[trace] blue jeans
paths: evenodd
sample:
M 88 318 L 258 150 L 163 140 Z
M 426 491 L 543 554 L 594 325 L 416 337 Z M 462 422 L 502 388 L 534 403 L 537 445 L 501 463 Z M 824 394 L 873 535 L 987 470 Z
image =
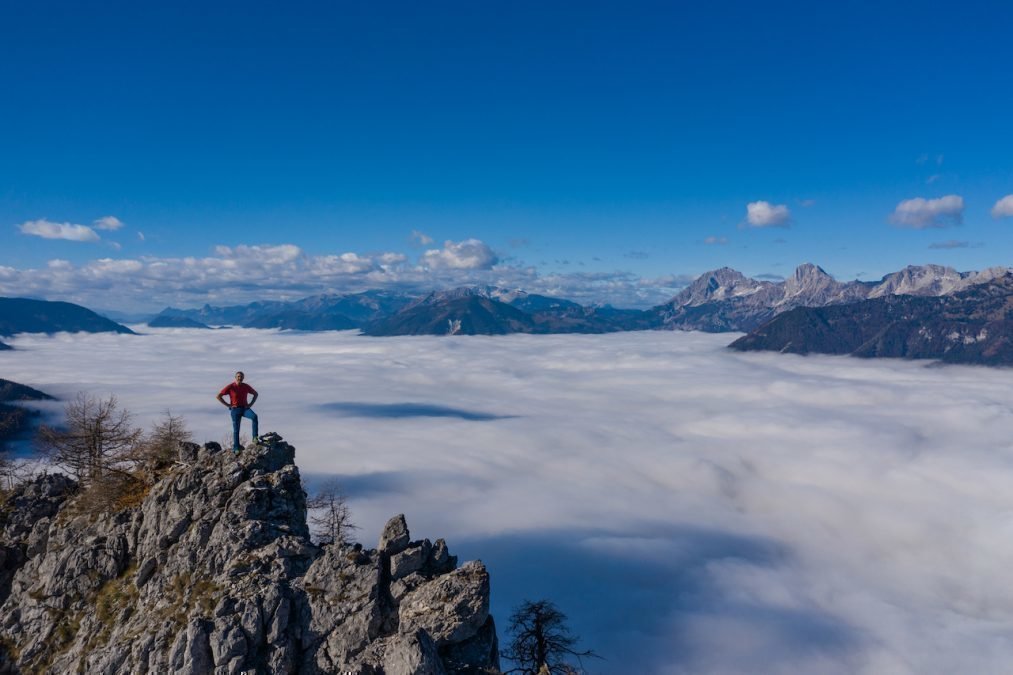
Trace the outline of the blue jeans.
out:
M 233 449 L 235 450 L 242 449 L 239 440 L 241 419 L 245 417 L 252 420 L 252 433 L 255 440 L 258 435 L 258 418 L 251 408 L 238 407 L 230 408 L 230 410 L 233 426 L 233 438 L 234 436 Z

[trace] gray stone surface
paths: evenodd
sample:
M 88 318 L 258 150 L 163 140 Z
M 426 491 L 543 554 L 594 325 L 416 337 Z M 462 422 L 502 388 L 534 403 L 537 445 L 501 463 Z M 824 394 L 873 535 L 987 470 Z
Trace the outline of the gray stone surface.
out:
M 181 447 L 180 460 L 152 486 L 139 505 L 115 513 L 89 514 L 76 507 L 74 482 L 59 475 L 42 476 L 9 495 L 0 514 L 0 672 L 89 673 L 350 673 L 433 675 L 462 672 L 495 672 L 498 656 L 490 650 L 488 576 L 480 563 L 467 563 L 458 570 L 443 541 L 411 543 L 403 514 L 389 521 L 377 549 L 313 545 L 307 528 L 305 496 L 291 445 L 274 436 L 268 443 L 234 456 L 209 445 Z
M 388 555 L 395 555 L 405 550 L 408 546 L 410 542 L 410 536 L 404 515 L 400 514 L 388 520 L 382 533 L 378 547 L 381 552 Z

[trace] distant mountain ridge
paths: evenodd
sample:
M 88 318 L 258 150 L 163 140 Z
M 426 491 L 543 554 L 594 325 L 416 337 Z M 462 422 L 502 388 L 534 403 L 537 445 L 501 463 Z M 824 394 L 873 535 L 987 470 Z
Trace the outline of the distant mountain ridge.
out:
M 0 452 L 4 451 L 6 441 L 25 431 L 29 426 L 31 419 L 38 414 L 20 406 L 10 404 L 26 401 L 54 400 L 52 396 L 31 387 L 8 380 L 0 378 Z
M 801 354 L 815 353 L 842 354 L 864 357 L 886 357 L 941 360 L 950 363 L 993 365 L 1013 365 L 1013 273 L 1007 272 L 983 283 L 974 284 L 957 291 L 938 296 L 889 294 L 854 303 L 816 307 L 799 307 L 784 313 L 732 343 L 730 348 L 742 351 L 762 350 Z
M 0 335 L 13 335 L 19 333 L 92 332 L 113 332 L 127 334 L 134 334 L 130 329 L 81 306 L 66 302 L 0 297 Z
M 817 265 L 806 263 L 796 268 L 793 274 L 781 282 L 757 281 L 727 267 L 705 273 L 671 300 L 655 309 L 659 316 L 661 328 L 715 332 L 752 330 L 782 313 L 798 307 L 819 307 L 857 302 L 866 299 L 892 295 L 935 296 L 953 293 L 987 282 L 1008 272 L 1005 268 L 993 268 L 979 272 L 958 272 L 952 268 L 936 265 L 910 266 L 885 276 L 879 282 L 839 282 Z
M 791 276 L 780 282 L 752 279 L 727 266 L 702 275 L 666 303 L 647 310 L 619 309 L 608 306 L 584 306 L 570 300 L 492 286 L 474 286 L 435 291 L 420 297 L 380 290 L 348 295 L 318 295 L 291 302 L 259 302 L 223 308 L 207 306 L 193 310 L 165 309 L 155 322 L 189 320 L 208 325 L 237 325 L 246 327 L 309 330 L 339 330 L 357 328 L 371 336 L 532 333 L 598 333 L 646 329 L 701 330 L 710 332 L 749 331 L 795 307 L 820 307 L 897 294 L 934 296 L 956 292 L 1004 275 L 1006 268 L 994 268 L 980 272 L 963 272 L 937 265 L 909 266 L 873 282 L 857 281 L 839 282 L 816 264 L 806 263 L 797 267 Z
M 214 307 L 207 304 L 199 309 L 188 309 L 166 308 L 148 324 L 153 326 L 173 320 L 187 319 L 206 326 L 235 326 L 255 328 L 277 328 L 303 330 L 342 330 L 356 328 L 376 319 L 392 314 L 414 300 L 414 296 L 388 291 L 367 291 L 353 294 L 324 294 L 311 296 L 295 301 L 270 301 L 223 307 Z
M 456 335 L 527 333 L 600 333 L 653 328 L 655 323 L 649 311 L 615 309 L 609 306 L 585 307 L 568 300 L 495 287 L 466 287 L 434 292 L 408 305 L 393 315 L 366 325 L 362 332 L 372 336 L 443 334 Z

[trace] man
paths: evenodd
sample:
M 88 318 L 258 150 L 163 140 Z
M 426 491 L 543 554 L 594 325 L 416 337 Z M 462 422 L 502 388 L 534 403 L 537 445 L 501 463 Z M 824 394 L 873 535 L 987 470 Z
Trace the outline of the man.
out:
M 252 431 L 255 443 L 258 436 L 258 417 L 251 409 L 258 397 L 257 391 L 252 387 L 244 382 L 245 377 L 244 372 L 240 371 L 235 374 L 235 381 L 224 387 L 217 396 L 217 400 L 230 409 L 233 426 L 233 452 L 238 453 L 242 448 L 239 440 L 241 419 L 245 417 L 252 420 Z M 226 393 L 231 398 L 228 404 L 224 399 Z M 247 401 L 250 394 L 252 394 L 252 400 Z

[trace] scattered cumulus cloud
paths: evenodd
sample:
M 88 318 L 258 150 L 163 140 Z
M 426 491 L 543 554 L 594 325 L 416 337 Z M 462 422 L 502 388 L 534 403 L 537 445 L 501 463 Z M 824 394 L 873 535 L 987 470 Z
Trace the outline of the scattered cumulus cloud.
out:
M 492 285 L 569 298 L 584 304 L 611 304 L 622 307 L 649 307 L 665 302 L 689 281 L 662 279 L 646 280 L 628 272 L 614 271 L 595 274 L 547 273 L 519 262 L 503 263 L 488 246 L 476 238 L 446 243 L 443 248 L 424 251 L 416 261 L 398 252 L 361 253 L 356 251 L 314 256 L 291 244 L 217 246 L 210 256 L 163 257 L 141 256 L 124 266 L 109 265 L 107 258 L 78 264 L 62 261 L 37 269 L 0 268 L 0 295 L 27 295 L 132 311 L 158 310 L 167 305 L 190 307 L 206 304 L 239 304 L 256 300 L 282 300 L 322 293 L 354 293 L 376 288 L 409 293 L 425 293 L 435 289 L 472 285 Z
M 423 255 L 421 261 L 423 265 L 431 269 L 445 269 L 466 270 L 489 269 L 498 262 L 497 256 L 485 243 L 477 239 L 471 238 L 460 242 L 446 241 L 442 249 L 429 249 Z
M 996 219 L 1007 217 L 1013 217 L 1013 194 L 1000 198 L 991 209 L 991 216 Z
M 412 244 L 416 246 L 426 246 L 430 245 L 434 242 L 433 238 L 418 230 L 412 230 L 410 237 Z
M 222 245 L 215 247 L 215 253 L 222 259 L 234 264 L 247 263 L 266 264 L 271 265 L 292 263 L 302 255 L 301 249 L 297 246 L 289 244 L 266 246 L 252 245 L 254 246 L 242 245 L 231 247 Z
M 762 201 L 751 202 L 747 204 L 747 222 L 749 226 L 758 228 L 773 227 L 788 227 L 790 222 L 791 214 L 787 205 L 776 205 L 766 201 Z
M 145 241 L 145 236 L 143 232 L 139 231 L 136 233 L 139 240 L 140 241 Z
M 639 260 L 647 259 L 651 256 L 647 251 L 634 250 L 626 253 L 624 255 L 625 258 Z
M 971 243 L 967 241 L 949 240 L 947 241 L 931 243 L 927 248 L 934 249 L 950 249 L 969 248 Z
M 105 216 L 94 221 L 93 225 L 96 229 L 113 231 L 121 229 L 124 225 L 124 223 L 114 216 Z
M 941 174 L 932 174 L 926 178 L 925 184 L 931 185 L 936 182 L 942 178 Z
M 820 673 L 1004 673 L 1013 661 L 1013 587 L 1008 583 L 1013 554 L 1013 460 L 1008 371 L 965 367 L 931 368 L 913 361 L 729 352 L 730 335 L 655 331 L 611 335 L 369 339 L 345 333 L 294 334 L 249 330 L 151 330 L 149 335 L 21 335 L 13 341 L 19 351 L 0 354 L 5 376 L 67 399 L 78 390 L 119 396 L 145 427 L 169 410 L 183 415 L 201 443 L 227 435 L 228 418 L 211 398 L 241 368 L 261 394 L 258 407 L 262 429 L 278 431 L 296 446 L 300 472 L 310 486 L 336 477 L 345 490 L 363 543 L 375 542 L 387 518 L 409 504 L 408 522 L 416 539 L 445 537 L 462 560 L 481 558 L 493 573 L 492 614 L 501 622 L 524 597 L 551 597 L 569 616 L 574 633 L 603 656 L 599 671 L 633 673 L 747 673 Z M 137 372 L 158 372 L 159 387 L 137 378 Z M 441 411 L 446 417 L 425 417 L 425 409 Z
M 94 242 L 100 239 L 99 235 L 90 227 L 79 224 L 73 224 L 68 222 L 58 223 L 43 219 L 24 222 L 18 226 L 21 233 L 46 239 L 57 239 L 82 242 Z
M 728 241 L 727 237 L 723 236 L 708 236 L 701 241 L 706 245 L 727 245 Z
M 890 222 L 897 226 L 918 229 L 937 228 L 961 224 L 964 208 L 964 199 L 958 195 L 948 195 L 943 197 L 932 199 L 927 199 L 919 197 L 902 201 L 898 204 L 890 218 Z
M 816 203 L 815 199 L 799 199 L 799 205 L 805 208 L 813 207 Z

